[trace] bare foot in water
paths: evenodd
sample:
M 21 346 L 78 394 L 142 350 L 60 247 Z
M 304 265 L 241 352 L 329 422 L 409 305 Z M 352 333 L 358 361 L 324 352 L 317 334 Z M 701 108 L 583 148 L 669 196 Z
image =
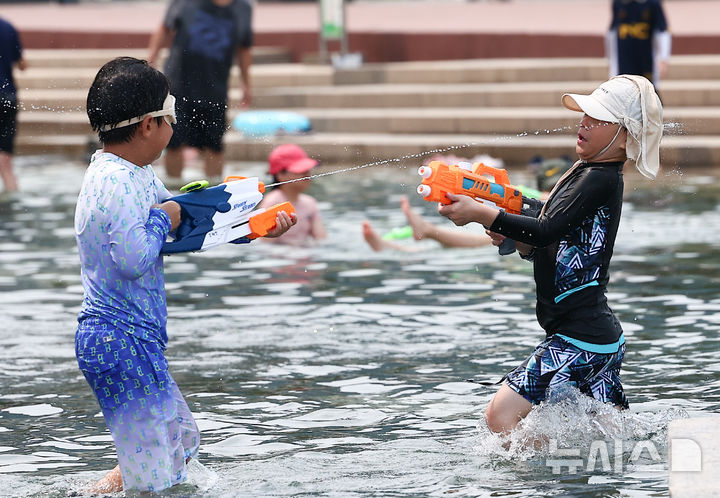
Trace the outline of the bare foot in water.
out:
M 373 228 L 370 224 L 366 219 L 362 224 L 362 228 L 363 236 L 368 244 L 374 251 L 379 252 L 385 250 L 385 242 Z
M 401 208 L 405 215 L 412 229 L 415 240 L 421 240 L 427 236 L 428 230 L 432 229 L 432 224 L 426 220 L 418 213 L 413 210 L 407 198 L 402 196 L 401 201 Z
M 86 492 L 93 494 L 117 493 L 123 490 L 123 485 L 122 476 L 118 465 L 109 472 L 101 479 L 89 488 Z

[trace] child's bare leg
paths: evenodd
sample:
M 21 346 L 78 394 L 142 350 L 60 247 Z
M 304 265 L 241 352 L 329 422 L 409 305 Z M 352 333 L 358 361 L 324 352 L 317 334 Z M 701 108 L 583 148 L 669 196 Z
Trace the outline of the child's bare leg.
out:
M 183 147 L 177 147 L 179 148 L 167 149 L 165 151 L 165 170 L 168 178 L 177 179 L 179 180 L 182 176 L 184 166 Z
M 412 248 L 383 239 L 373 228 L 367 220 L 362 223 L 363 235 L 366 241 L 374 251 L 379 252 L 389 249 L 407 252 L 413 252 L 419 249 Z
M 205 158 L 204 169 L 205 175 L 212 179 L 216 179 L 222 176 L 224 164 L 224 153 L 221 151 L 214 151 L 207 149 L 204 150 Z
M 440 243 L 446 247 L 478 247 L 490 244 L 491 240 L 489 236 L 481 233 L 474 233 L 466 232 L 455 229 L 440 227 L 432 224 L 412 209 L 406 197 L 401 198 L 401 207 L 406 216 L 409 223 L 413 230 L 414 237 L 417 241 L 426 238 L 433 239 Z
M 401 208 L 405 215 L 413 231 L 414 238 L 417 240 L 421 240 L 426 237 L 434 238 L 428 234 L 434 228 L 432 224 L 426 220 L 418 213 L 412 209 L 408 200 L 406 197 L 402 197 L 401 202 Z
M 12 156 L 5 152 L 0 152 L 0 176 L 2 179 L 4 186 L 4 190 L 12 192 L 18 190 L 17 180 L 13 171 L 12 162 Z
M 362 228 L 363 236 L 365 240 L 375 252 L 380 252 L 386 249 L 385 242 L 373 228 L 366 219 L 362 224 Z
M 485 417 L 488 428 L 493 432 L 506 434 L 513 430 L 522 419 L 529 413 L 533 405 L 519 394 L 503 383 L 499 390 L 495 395 L 486 409 Z
M 119 465 L 110 471 L 101 479 L 91 487 L 88 491 L 94 494 L 115 493 L 123 490 L 123 484 L 122 477 Z

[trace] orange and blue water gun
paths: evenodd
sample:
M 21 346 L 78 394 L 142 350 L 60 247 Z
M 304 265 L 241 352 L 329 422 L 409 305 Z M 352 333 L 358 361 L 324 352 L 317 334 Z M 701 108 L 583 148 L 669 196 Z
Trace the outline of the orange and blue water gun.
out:
M 417 191 L 426 201 L 447 204 L 452 203 L 446 194 L 450 193 L 469 196 L 476 200 L 496 207 L 513 214 L 521 214 L 531 216 L 537 216 L 542 205 L 540 201 L 524 196 L 520 189 L 510 185 L 508 175 L 506 170 L 488 166 L 480 162 L 473 164 L 467 162 L 451 165 L 446 164 L 440 161 L 434 161 L 429 164 L 420 167 L 418 173 L 423 178 L 422 183 L 418 186 Z M 515 252 L 515 243 L 508 237 L 499 248 L 499 254 L 504 255 Z

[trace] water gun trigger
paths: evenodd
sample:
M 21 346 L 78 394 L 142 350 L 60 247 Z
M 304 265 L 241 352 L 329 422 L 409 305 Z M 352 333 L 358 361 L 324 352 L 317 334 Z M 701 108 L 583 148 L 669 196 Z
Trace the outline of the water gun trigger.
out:
M 251 232 L 247 237 L 253 239 L 266 236 L 268 232 L 276 227 L 276 219 L 279 212 L 283 211 L 290 215 L 296 212 L 293 206 L 290 202 L 284 202 L 269 207 L 252 215 L 249 219 L 249 225 Z
M 191 192 L 205 189 L 209 186 L 209 182 L 206 180 L 196 180 L 198 181 L 193 181 L 181 187 L 179 190 L 183 193 Z
M 228 183 L 234 181 L 247 179 L 249 177 L 233 175 L 230 175 L 225 177 L 223 183 Z M 265 186 L 263 182 L 258 181 L 258 191 L 261 193 L 265 193 Z

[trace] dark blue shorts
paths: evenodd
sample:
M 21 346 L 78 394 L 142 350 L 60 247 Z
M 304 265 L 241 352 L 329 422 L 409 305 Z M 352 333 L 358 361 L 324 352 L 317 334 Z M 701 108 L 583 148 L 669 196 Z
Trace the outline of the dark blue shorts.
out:
M 14 140 L 16 132 L 17 101 L 14 97 L 0 95 L 0 152 L 5 152 L 12 155 L 14 151 Z
M 223 137 L 227 128 L 226 115 L 226 103 L 190 100 L 186 98 L 178 98 L 176 104 L 177 122 L 173 127 L 173 135 L 168 145 L 168 149 L 175 149 L 183 145 L 203 149 L 208 149 L 215 152 L 221 152 L 223 148 Z
M 76 333 L 76 354 L 79 366 L 95 394 L 115 444 L 125 490 L 160 491 L 186 480 L 186 460 L 197 455 L 200 438 L 197 426 L 175 382 L 168 371 L 162 348 L 155 342 L 142 340 L 114 329 L 106 322 L 96 319 L 87 319 L 82 322 Z
M 523 363 L 507 374 L 505 381 L 508 386 L 533 404 L 537 404 L 545 400 L 553 390 L 571 386 L 576 388 L 583 393 L 600 401 L 624 408 L 629 407 L 620 379 L 620 371 L 625 350 L 624 342 L 615 353 L 607 354 L 596 353 L 583 350 L 559 337 L 553 335 L 538 345 L 533 353 Z

